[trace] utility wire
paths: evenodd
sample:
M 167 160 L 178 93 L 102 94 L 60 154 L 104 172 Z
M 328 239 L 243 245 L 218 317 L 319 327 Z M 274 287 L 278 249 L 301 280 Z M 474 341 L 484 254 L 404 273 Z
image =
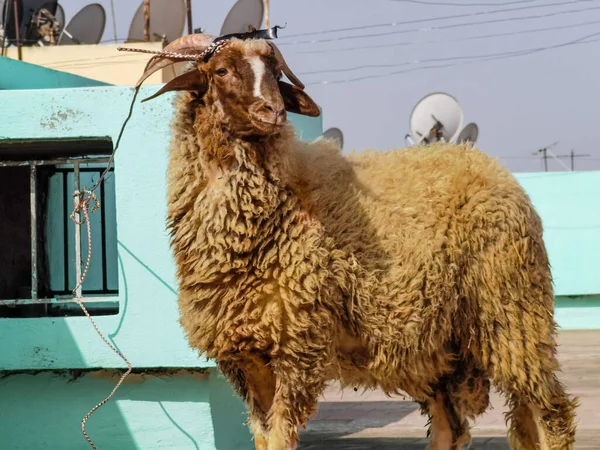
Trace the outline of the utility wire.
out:
M 116 42 L 117 38 L 117 32 L 116 15 L 115 11 L 114 0 L 110 0 L 111 10 L 112 19 L 113 25 L 113 29 L 114 39 Z
M 389 27 L 434 21 L 443 20 L 456 19 L 509 12 L 558 6 L 572 5 L 574 4 L 595 2 L 598 0 L 571 0 L 545 4 L 543 5 L 534 5 L 501 9 L 488 10 L 465 14 L 457 14 L 446 16 L 441 16 L 430 18 L 415 19 L 411 20 L 397 22 L 366 25 L 325 30 L 292 34 L 280 37 L 279 39 L 286 39 L 296 37 L 311 35 L 319 35 L 337 32 L 345 32 L 350 31 L 354 32 L 360 30 L 375 28 Z
M 534 19 L 538 19 L 568 14 L 592 11 L 593 10 L 600 10 L 600 6 L 577 9 L 534 15 L 496 19 L 474 22 L 464 22 L 456 24 L 423 28 L 413 28 L 388 32 L 359 35 L 351 35 L 332 38 L 278 43 L 278 46 L 285 46 L 303 44 L 308 44 L 343 41 L 348 40 L 387 36 L 400 34 L 436 31 L 443 30 L 496 23 L 502 23 Z M 596 0 L 585 0 L 588 1 L 598 1 Z
M 438 58 L 430 58 L 419 60 L 406 61 L 398 63 L 386 64 L 368 64 L 344 68 L 319 70 L 307 72 L 301 72 L 297 75 L 310 75 L 324 73 L 346 72 L 351 71 L 365 69 L 388 68 L 399 67 L 416 64 L 428 63 L 433 62 L 452 61 L 468 59 L 483 59 L 508 56 L 512 56 L 523 53 L 525 50 L 519 50 L 515 51 L 512 51 L 481 55 L 461 56 L 454 56 Z
M 550 46 L 512 52 L 505 52 L 487 55 L 480 55 L 479 59 L 448 64 L 420 67 L 409 69 L 389 72 L 381 74 L 368 75 L 347 79 L 306 83 L 307 86 L 311 85 L 332 84 L 339 84 L 379 78 L 421 70 L 450 67 L 460 65 L 471 64 L 483 61 L 484 62 L 497 59 L 502 59 L 527 55 L 574 45 L 587 44 L 600 41 L 600 39 L 596 39 L 591 41 L 586 40 L 600 35 L 600 31 L 577 39 L 572 41 L 567 42 Z
M 108 56 L 88 58 L 83 58 L 67 60 L 62 60 L 52 63 L 45 64 L 46 67 L 59 67 L 68 66 L 76 64 L 92 62 L 111 62 L 116 59 L 123 62 L 131 62 L 143 60 L 144 58 L 140 56 L 134 55 L 130 52 L 129 53 L 121 52 L 120 53 L 114 52 L 118 54 Z
M 459 38 L 448 39 L 448 38 L 423 41 L 413 40 L 387 44 L 380 44 L 376 45 L 376 49 L 414 45 L 422 45 L 440 43 L 459 42 L 509 36 L 525 34 L 530 34 L 540 32 L 562 30 L 572 28 L 577 28 L 589 25 L 596 25 L 600 23 L 600 19 L 586 22 L 578 22 L 573 24 L 515 31 L 509 32 L 470 36 Z M 375 45 L 371 44 L 372 45 L 357 46 L 317 50 L 311 50 L 297 51 L 292 53 L 299 54 L 313 54 L 350 51 L 365 50 L 373 50 Z
M 48 64 L 46 65 L 51 68 L 64 69 L 71 69 L 92 67 L 94 63 L 101 62 L 107 65 L 127 64 L 139 61 L 139 57 L 133 57 L 129 54 L 118 53 L 120 54 L 101 57 L 66 60 Z M 366 68 L 372 68 L 398 67 L 406 65 L 430 62 L 436 62 L 460 59 L 482 58 L 481 54 L 472 56 L 439 58 L 431 58 L 423 60 L 415 60 L 401 63 L 374 65 L 363 65 L 355 67 L 336 69 L 328 69 L 298 73 L 300 75 L 309 75 L 321 73 L 336 72 L 341 72 Z M 581 22 L 564 26 L 548 27 L 530 30 L 522 30 L 514 32 L 506 33 L 491 34 L 479 36 L 473 36 L 451 40 L 434 40 L 423 42 L 428 43 L 449 42 L 460 41 L 521 34 L 526 34 L 544 31 L 553 31 L 561 29 L 600 24 L 600 20 L 595 21 Z M 510 55 L 516 53 L 511 51 L 492 55 L 497 56 Z M 416 44 L 419 42 L 411 41 L 397 44 L 402 45 Z
M 464 3 L 452 2 L 441 2 L 418 0 L 388 0 L 390 1 L 400 3 L 409 3 L 432 6 L 450 6 L 469 7 L 474 6 L 478 7 L 483 6 L 491 7 L 498 6 L 504 6 L 512 4 L 516 4 L 531 3 L 538 0 L 516 0 L 503 2 L 493 3 L 474 3 L 468 2 Z

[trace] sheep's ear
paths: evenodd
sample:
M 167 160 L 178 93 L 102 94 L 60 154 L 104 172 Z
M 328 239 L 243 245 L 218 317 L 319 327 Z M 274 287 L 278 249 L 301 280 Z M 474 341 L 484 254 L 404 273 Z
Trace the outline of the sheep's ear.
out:
M 284 101 L 285 109 L 289 112 L 295 113 L 312 117 L 317 117 L 320 115 L 320 111 L 317 105 L 307 93 L 297 87 L 283 81 L 278 81 L 280 92 Z
M 207 80 L 205 74 L 195 69 L 194 69 L 174 78 L 163 86 L 160 90 L 153 95 L 141 101 L 144 102 L 153 99 L 169 91 L 179 91 L 183 90 L 190 91 L 198 91 L 201 98 L 205 93 L 208 86 Z

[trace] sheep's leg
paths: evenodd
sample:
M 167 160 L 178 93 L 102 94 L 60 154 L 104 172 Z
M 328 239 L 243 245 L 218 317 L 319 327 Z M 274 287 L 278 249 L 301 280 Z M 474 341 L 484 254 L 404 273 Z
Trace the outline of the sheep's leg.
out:
M 562 386 L 553 374 L 549 374 L 545 385 L 537 392 L 529 392 L 525 390 L 519 394 L 513 393 L 510 397 L 511 411 L 507 414 L 510 420 L 509 437 L 512 448 L 516 450 L 569 450 L 573 448 L 575 435 L 574 419 L 577 402 L 571 399 L 566 395 Z
M 298 426 L 304 425 L 311 413 L 316 410 L 317 397 L 309 396 L 299 390 L 293 389 L 286 383 L 281 381 L 278 386 L 273 405 L 269 414 L 269 450 L 292 450 L 296 449 L 298 438 Z
M 520 450 L 571 450 L 574 444 L 576 427 L 574 421 L 577 401 L 568 395 L 554 373 L 560 368 L 556 355 L 556 324 L 553 317 L 554 303 L 552 279 L 547 253 L 543 243 L 541 221 L 532 211 L 507 210 L 497 224 L 491 222 L 482 214 L 487 210 L 476 205 L 470 212 L 471 223 L 481 223 L 470 231 L 469 241 L 477 244 L 478 251 L 471 256 L 464 275 L 462 285 L 467 301 L 464 312 L 466 317 L 471 317 L 473 323 L 466 327 L 464 322 L 456 326 L 465 332 L 465 352 L 469 351 L 490 376 L 495 387 L 509 397 L 512 409 L 508 416 L 511 421 L 509 432 L 512 446 Z
M 428 414 L 430 427 L 428 433 L 430 440 L 429 450 L 462 450 L 464 445 L 469 445 L 471 441 L 468 422 L 455 405 L 451 403 L 451 397 L 445 392 L 437 391 L 434 398 L 430 398 L 426 403 L 421 404 L 421 409 Z
M 267 429 L 268 427 L 267 415 L 272 405 L 275 392 L 275 378 L 271 370 L 267 367 L 266 363 L 258 358 L 241 362 L 219 362 L 219 368 L 232 384 L 234 388 L 243 400 L 247 406 L 248 412 L 248 420 L 254 439 L 256 450 L 269 450 Z
M 294 360 L 284 368 L 280 367 L 276 371 L 277 385 L 272 407 L 269 413 L 269 450 L 295 450 L 298 442 L 298 426 L 305 426 L 309 418 L 317 410 L 317 401 L 325 386 L 325 378 L 319 376 L 320 372 L 318 363 L 307 365 L 302 361 Z
M 473 419 L 484 413 L 489 405 L 490 382 L 487 373 L 479 369 L 473 357 L 465 357 L 454 362 L 455 370 L 442 377 L 431 388 L 437 395 L 425 402 L 420 403 L 422 412 L 429 414 L 429 434 L 431 438 L 431 449 L 462 449 L 464 445 L 469 445 L 471 441 L 468 418 Z
M 547 316 L 532 314 L 524 308 L 520 315 L 510 316 L 511 322 L 502 335 L 487 342 L 489 349 L 493 384 L 510 399 L 511 409 L 507 416 L 510 420 L 509 437 L 512 448 L 519 450 L 572 450 L 575 439 L 575 411 L 578 402 L 566 393 L 564 387 L 553 372 L 560 367 L 555 355 L 556 345 L 554 338 L 554 322 Z M 535 300 L 527 295 L 527 300 L 535 306 Z
M 254 415 L 250 411 L 249 416 L 250 429 L 254 438 L 255 450 L 269 450 L 268 443 L 268 435 L 265 430 L 263 422 L 261 418 Z

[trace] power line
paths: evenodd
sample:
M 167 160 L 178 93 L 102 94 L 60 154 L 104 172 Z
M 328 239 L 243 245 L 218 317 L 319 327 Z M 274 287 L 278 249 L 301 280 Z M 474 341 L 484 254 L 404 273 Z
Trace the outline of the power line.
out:
M 549 149 L 556 145 L 559 142 L 556 142 L 540 149 L 532 155 L 541 155 L 543 162 L 545 171 L 548 172 L 548 154 L 563 167 L 568 171 L 575 171 L 575 158 L 582 157 L 590 157 L 590 154 L 576 154 L 573 148 L 568 155 L 556 155 L 552 152 Z M 570 170 L 567 165 L 562 162 L 560 158 L 570 158 L 571 164 Z M 591 160 L 595 160 L 595 158 L 591 158 Z
M 496 156 L 499 158 L 503 159 L 524 160 L 539 161 L 541 157 L 537 156 L 524 156 L 510 155 L 505 156 Z M 589 157 L 589 154 L 574 154 L 575 157 L 585 157 L 587 161 L 600 161 L 600 158 Z M 559 157 L 567 158 L 565 157 L 571 157 L 570 153 L 569 155 L 555 155 Z M 537 152 L 532 154 L 537 155 Z
M 570 1 L 564 1 L 542 5 L 535 5 L 519 7 L 481 11 L 468 14 L 459 14 L 429 18 L 416 19 L 404 21 L 388 23 L 383 23 L 375 24 L 324 30 L 312 32 L 308 32 L 286 35 L 279 39 L 286 39 L 303 36 L 328 34 L 328 33 L 354 31 L 374 28 L 391 27 L 442 20 L 456 19 L 509 12 L 558 6 L 562 6 L 581 3 L 588 3 L 598 1 L 596 0 L 572 0 Z
M 431 58 L 392 64 L 368 65 L 339 69 L 330 69 L 299 73 L 299 75 L 309 75 L 321 73 L 336 72 L 341 72 L 366 68 L 375 68 L 398 67 L 412 64 L 469 59 L 487 58 L 508 55 L 521 54 L 522 50 L 518 51 L 513 51 L 482 55 L 460 56 L 441 58 Z M 107 65 L 126 64 L 139 61 L 139 57 L 132 57 L 128 54 L 118 54 L 109 56 L 89 58 L 65 60 L 47 64 L 48 67 L 59 69 L 68 69 L 92 67 L 94 63 L 101 62 Z M 521 32 L 508 33 L 508 34 L 519 34 L 539 31 L 554 30 L 570 27 L 578 27 L 590 24 L 599 24 L 600 20 L 596 21 L 584 22 L 561 27 L 551 27 L 535 30 L 521 30 Z M 475 39 L 485 36 L 475 36 L 466 39 Z M 507 33 L 501 33 L 500 35 L 506 35 Z M 490 37 L 495 35 L 486 35 Z
M 419 67 L 410 69 L 389 72 L 381 74 L 367 75 L 348 79 L 307 83 L 307 85 L 334 84 L 339 84 L 379 78 L 421 70 L 450 67 L 460 65 L 471 64 L 483 61 L 488 61 L 498 59 L 502 59 L 527 55 L 568 46 L 593 43 L 599 41 L 600 39 L 584 42 L 588 39 L 600 35 L 600 31 L 565 43 L 550 46 L 512 52 L 503 52 L 502 54 L 480 55 L 479 59 L 457 63 L 445 64 L 434 66 Z
M 497 6 L 503 6 L 512 4 L 516 4 L 531 3 L 538 0 L 516 0 L 504 2 L 492 3 L 474 3 L 466 2 L 468 3 L 448 2 L 436 2 L 420 0 L 391 0 L 389 1 L 397 2 L 419 4 L 423 5 L 440 6 L 457 6 L 461 7 L 480 6 L 486 6 L 490 7 Z
M 113 31 L 115 42 L 117 38 L 117 33 L 116 16 L 114 2 L 114 0 L 110 0 L 111 13 L 113 25 Z
M 516 51 L 502 52 L 482 55 L 460 56 L 456 56 L 437 58 L 429 58 L 420 60 L 406 61 L 398 63 L 386 64 L 369 64 L 350 67 L 337 69 L 328 69 L 306 72 L 301 72 L 297 75 L 310 75 L 322 73 L 339 72 L 345 72 L 364 69 L 387 68 L 398 67 L 415 64 L 427 63 L 431 62 L 452 61 L 470 59 L 492 58 L 504 56 L 509 56 L 523 53 L 525 50 L 518 50 Z
M 418 41 L 414 40 L 388 44 L 378 44 L 375 48 L 384 48 L 414 45 L 424 45 L 438 43 L 459 42 L 509 36 L 524 34 L 529 34 L 547 31 L 553 31 L 572 28 L 578 28 L 583 26 L 600 24 L 600 20 L 593 20 L 595 21 L 579 22 L 573 24 L 515 31 L 509 32 L 470 36 L 461 38 L 447 39 L 436 39 L 425 41 Z M 363 50 L 373 50 L 374 45 L 366 45 L 364 46 L 358 46 L 318 50 L 307 50 L 293 52 L 296 54 L 314 54 L 335 52 Z
M 473 26 L 477 26 L 496 23 L 502 23 L 527 20 L 533 20 L 556 16 L 590 11 L 595 10 L 600 10 L 600 6 L 586 8 L 554 12 L 545 14 L 487 20 L 476 22 L 465 22 L 442 26 L 423 28 L 416 28 L 392 31 L 390 32 L 343 36 L 335 38 L 322 39 L 309 41 L 299 41 L 278 43 L 278 46 L 305 44 L 309 43 L 312 44 L 316 43 L 333 42 L 357 39 L 361 39 L 394 35 L 411 33 L 415 33 L 436 31 Z
M 96 62 L 101 62 L 114 63 L 114 60 L 120 60 L 117 62 L 134 62 L 139 61 L 145 58 L 138 57 L 136 58 L 133 54 L 120 53 L 113 55 L 100 57 L 88 58 L 83 58 L 67 60 L 63 60 L 52 63 L 45 64 L 46 67 L 55 68 L 66 67 Z
M 451 61 L 457 60 L 486 58 L 515 55 L 522 53 L 525 50 L 518 50 L 516 51 L 509 51 L 482 55 L 458 56 L 443 57 L 406 61 L 398 63 L 386 64 L 367 64 L 350 67 L 334 69 L 327 69 L 305 72 L 300 72 L 299 75 L 311 75 L 325 73 L 345 72 L 364 69 L 379 68 L 388 68 L 405 66 L 414 64 L 418 64 L 434 62 Z M 595 22 L 600 24 L 600 20 Z

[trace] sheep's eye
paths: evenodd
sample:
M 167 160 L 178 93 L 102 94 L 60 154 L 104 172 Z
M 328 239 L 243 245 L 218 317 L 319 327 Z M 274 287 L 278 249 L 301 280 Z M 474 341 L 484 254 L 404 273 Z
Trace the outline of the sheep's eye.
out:
M 222 77 L 228 74 L 228 70 L 224 68 L 218 68 L 215 73 L 219 76 Z

